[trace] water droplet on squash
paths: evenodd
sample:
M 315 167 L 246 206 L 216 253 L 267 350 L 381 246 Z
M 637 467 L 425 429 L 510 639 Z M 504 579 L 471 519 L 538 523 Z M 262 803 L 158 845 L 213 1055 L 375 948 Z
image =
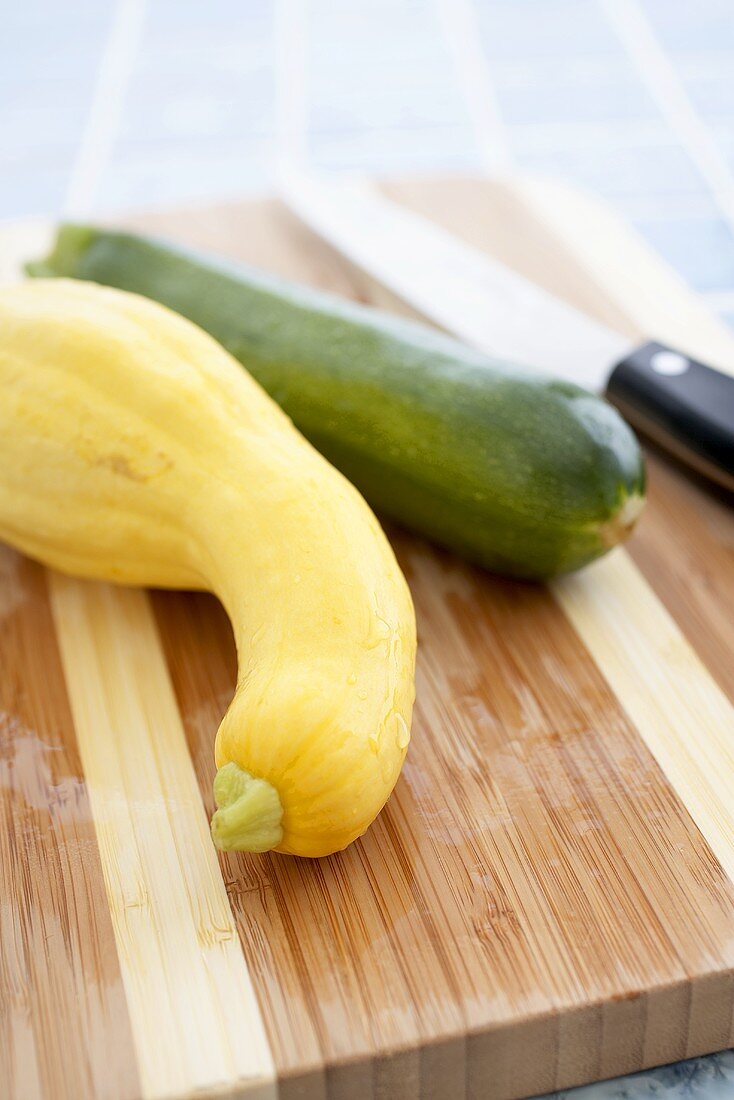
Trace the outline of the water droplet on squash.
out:
M 366 649 L 373 649 L 389 640 L 392 632 L 389 624 L 380 615 L 372 615 L 370 623 L 370 628 L 365 643 Z
M 353 673 L 350 673 L 347 677 L 347 684 L 352 685 L 356 684 L 357 680 L 357 676 Z
M 406 722 L 400 714 L 396 714 L 397 734 L 397 744 L 399 749 L 403 749 L 408 746 L 410 739 L 410 732 Z

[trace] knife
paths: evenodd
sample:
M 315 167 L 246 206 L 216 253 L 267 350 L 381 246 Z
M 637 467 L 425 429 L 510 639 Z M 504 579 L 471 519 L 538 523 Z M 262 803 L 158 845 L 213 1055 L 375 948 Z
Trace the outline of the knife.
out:
M 500 262 L 466 244 L 432 222 L 383 197 L 366 184 L 328 182 L 299 174 L 289 174 L 280 181 L 281 195 L 294 214 L 353 263 L 431 321 L 490 356 L 525 365 L 608 395 L 632 424 L 686 463 L 728 488 L 734 490 L 734 378 L 652 338 L 638 345 L 566 304 Z

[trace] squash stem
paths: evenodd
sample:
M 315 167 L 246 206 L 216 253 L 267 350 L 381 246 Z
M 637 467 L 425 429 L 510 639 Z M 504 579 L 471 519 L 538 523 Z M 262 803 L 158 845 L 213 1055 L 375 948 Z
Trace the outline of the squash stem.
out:
M 218 808 L 212 817 L 211 832 L 214 843 L 221 851 L 236 850 L 255 852 L 264 852 L 272 849 L 280 843 L 283 835 L 282 823 L 283 809 L 277 792 L 273 786 L 264 779 L 254 777 L 234 762 L 230 762 L 219 768 L 213 784 L 215 802 Z

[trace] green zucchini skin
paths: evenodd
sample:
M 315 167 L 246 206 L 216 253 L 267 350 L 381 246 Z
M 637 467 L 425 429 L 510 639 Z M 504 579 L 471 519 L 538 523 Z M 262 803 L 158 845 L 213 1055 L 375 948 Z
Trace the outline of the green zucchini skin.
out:
M 644 465 L 635 435 L 609 403 L 573 385 L 492 360 L 429 327 L 287 282 L 249 267 L 186 251 L 154 239 L 82 225 L 63 225 L 48 259 L 27 265 L 30 275 L 72 277 L 106 284 L 151 297 L 194 321 L 224 345 L 255 377 L 315 446 L 361 490 L 376 511 L 496 572 L 520 578 L 539 579 L 576 569 L 601 555 L 629 532 L 644 500 Z

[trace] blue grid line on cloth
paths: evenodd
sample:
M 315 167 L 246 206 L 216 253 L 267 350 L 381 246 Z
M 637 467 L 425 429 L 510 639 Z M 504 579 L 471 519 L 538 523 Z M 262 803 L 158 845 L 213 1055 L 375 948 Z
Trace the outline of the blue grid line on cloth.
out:
M 113 25 L 127 5 L 139 3 L 144 11 L 107 154 L 88 188 L 87 213 L 260 192 L 270 187 L 278 144 L 275 5 L 267 0 L 216 0 L 206 5 L 176 0 L 87 0 L 67 6 L 48 0 L 31 0 L 6 12 L 0 55 L 0 217 L 63 213 L 82 144 L 88 135 L 90 104 Z M 683 91 L 731 175 L 731 205 L 727 216 L 684 135 L 667 120 L 600 2 L 593 0 L 470 0 L 506 144 L 519 169 L 559 177 L 608 199 L 695 288 L 705 294 L 734 290 L 734 12 L 729 0 L 634 0 L 673 68 Z M 307 151 L 312 165 L 337 172 L 410 173 L 478 171 L 486 161 L 478 145 L 460 76 L 461 59 L 451 55 L 434 0 L 304 0 L 307 23 Z

